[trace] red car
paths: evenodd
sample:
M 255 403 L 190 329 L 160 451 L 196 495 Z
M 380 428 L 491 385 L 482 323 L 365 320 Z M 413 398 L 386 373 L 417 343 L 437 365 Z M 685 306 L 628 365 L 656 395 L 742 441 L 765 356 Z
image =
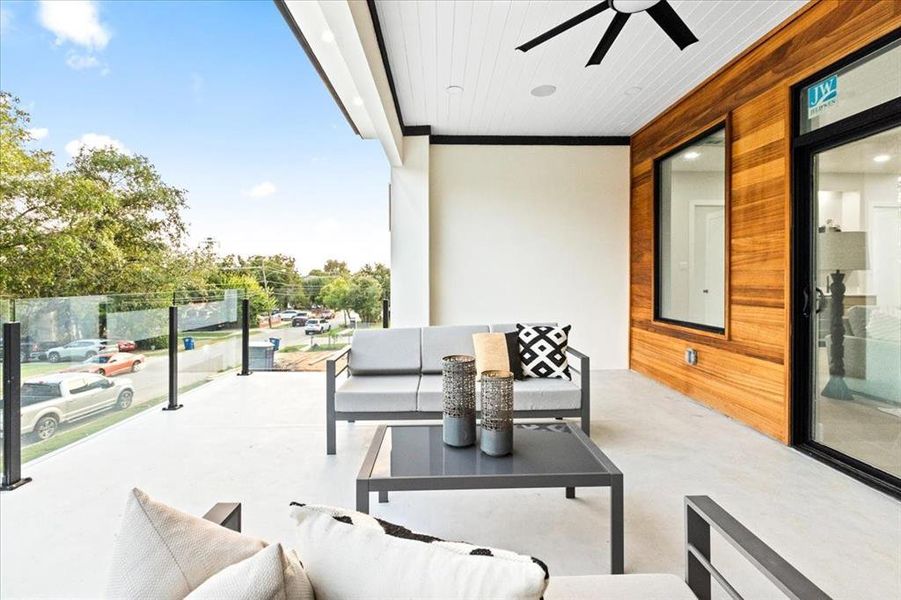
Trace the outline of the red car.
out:
M 109 377 L 128 372 L 133 372 L 141 370 L 145 363 L 146 359 L 143 354 L 134 354 L 118 352 L 105 352 L 91 357 L 80 364 L 68 370 L 75 372 L 87 372 Z
M 126 340 L 119 340 L 115 342 L 115 343 L 119 352 L 128 353 L 135 351 L 137 349 L 137 345 L 134 341 Z

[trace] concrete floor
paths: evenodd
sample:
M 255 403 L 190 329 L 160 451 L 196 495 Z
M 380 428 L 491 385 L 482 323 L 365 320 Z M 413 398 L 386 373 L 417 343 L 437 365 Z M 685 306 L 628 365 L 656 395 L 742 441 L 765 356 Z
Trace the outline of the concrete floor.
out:
M 243 501 L 245 532 L 273 541 L 292 542 L 293 533 L 287 510 L 290 500 L 353 507 L 355 477 L 374 428 L 374 423 L 338 424 L 338 456 L 324 455 L 324 377 L 318 373 L 258 373 L 248 377 L 225 376 L 184 396 L 185 409 L 170 413 L 152 410 L 77 444 L 26 465 L 24 473 L 35 480 L 16 492 L 0 494 L 0 597 L 98 597 L 102 592 L 112 549 L 128 490 L 134 485 L 171 504 L 199 515 L 217 501 Z M 900 503 L 635 373 L 593 372 L 593 437 L 625 474 L 626 572 L 683 572 L 683 495 L 709 494 L 834 598 L 901 598 L 901 507 Z M 603 573 L 609 571 L 608 491 L 583 489 L 576 500 L 565 500 L 562 489 L 393 493 L 389 505 L 372 501 L 372 514 L 433 535 L 515 550 L 544 559 L 553 575 Z M 720 543 L 714 542 L 714 560 L 754 598 L 773 598 L 781 596 Z

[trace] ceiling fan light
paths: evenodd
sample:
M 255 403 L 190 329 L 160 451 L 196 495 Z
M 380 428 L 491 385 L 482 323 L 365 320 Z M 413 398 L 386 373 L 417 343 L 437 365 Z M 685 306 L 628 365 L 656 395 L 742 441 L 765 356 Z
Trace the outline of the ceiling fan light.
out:
M 662 1 L 660 0 L 611 0 L 611 7 L 618 12 L 630 14 L 645 11 Z
M 701 153 L 697 151 L 687 151 L 683 156 L 685 160 L 694 161 L 692 160 L 697 160 L 701 155 Z

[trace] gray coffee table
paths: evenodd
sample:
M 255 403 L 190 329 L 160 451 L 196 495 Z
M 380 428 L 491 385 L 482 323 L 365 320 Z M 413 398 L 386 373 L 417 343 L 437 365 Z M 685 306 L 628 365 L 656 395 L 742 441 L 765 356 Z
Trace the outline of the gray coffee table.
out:
M 453 448 L 443 444 L 441 425 L 379 425 L 355 482 L 357 511 L 369 513 L 369 492 L 379 492 L 379 502 L 388 502 L 388 491 L 525 488 L 564 487 L 568 498 L 574 498 L 576 487 L 609 487 L 611 496 L 611 574 L 621 574 L 624 568 L 623 531 L 623 474 L 613 463 L 579 428 L 567 423 L 547 424 L 516 424 L 514 434 L 514 454 L 496 459 L 480 452 L 477 445 L 467 448 Z

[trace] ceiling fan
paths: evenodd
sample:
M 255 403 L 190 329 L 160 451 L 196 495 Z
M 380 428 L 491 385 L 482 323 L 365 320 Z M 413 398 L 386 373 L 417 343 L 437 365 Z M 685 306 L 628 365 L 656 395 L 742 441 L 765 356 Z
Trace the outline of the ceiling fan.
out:
M 658 25 L 676 44 L 682 50 L 699 40 L 695 36 L 666 0 L 604 0 L 598 4 L 584 11 L 518 47 L 516 49 L 525 52 L 541 44 L 610 8 L 616 12 L 610 25 L 589 59 L 586 66 L 599 65 L 632 14 L 643 11 L 647 12 Z

